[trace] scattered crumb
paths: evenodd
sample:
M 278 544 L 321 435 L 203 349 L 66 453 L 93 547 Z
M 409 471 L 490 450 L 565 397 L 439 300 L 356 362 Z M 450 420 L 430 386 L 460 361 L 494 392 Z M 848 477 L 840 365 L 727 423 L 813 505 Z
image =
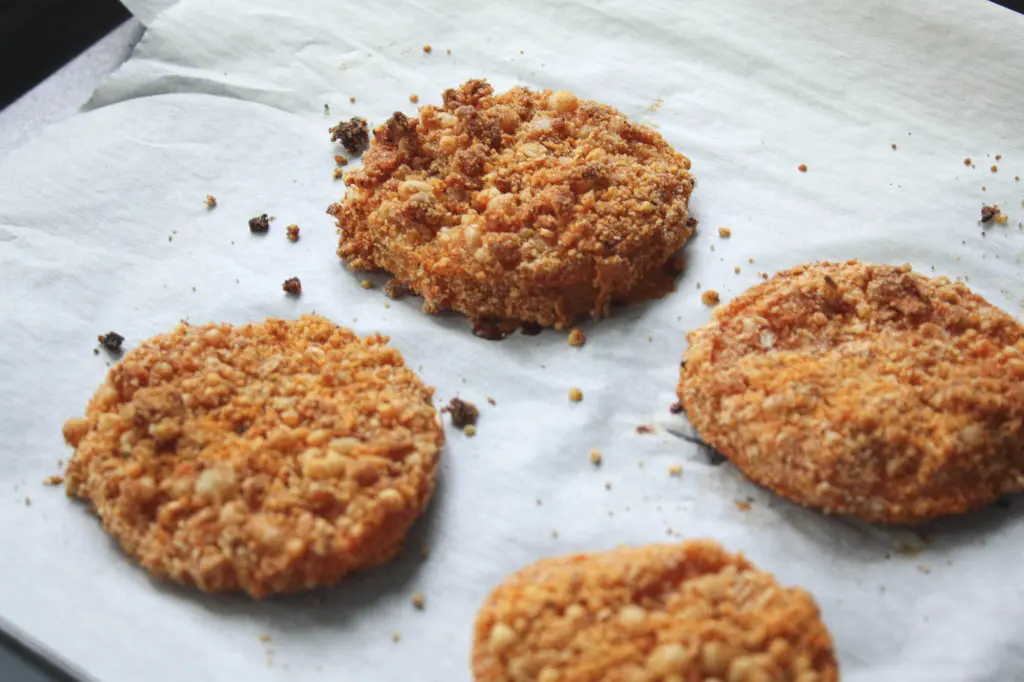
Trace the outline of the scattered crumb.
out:
M 736 501 L 734 503 L 737 508 L 742 511 L 749 511 L 752 507 L 750 503 L 743 501 Z
M 892 150 L 897 150 L 897 145 L 894 141 L 891 145 Z
M 338 155 L 334 155 L 334 159 L 336 166 L 341 167 L 347 165 L 348 161 L 344 156 Z
M 922 573 L 923 574 L 929 574 L 932 572 L 930 568 L 920 563 L 917 567 L 918 571 Z
M 451 55 L 452 53 L 451 49 L 447 49 L 446 52 L 447 55 Z
M 497 404 L 496 403 L 495 399 L 491 397 L 487 397 L 487 401 L 490 405 L 494 406 Z
M 429 44 L 427 44 L 422 47 L 423 52 L 429 54 L 432 52 L 432 46 Z
M 52 475 L 42 480 L 44 485 L 52 486 L 56 486 L 62 484 L 64 480 L 63 476 L 57 475 Z
M 344 175 L 342 168 L 338 167 L 333 169 L 332 174 L 333 179 L 336 180 L 343 179 Z
M 748 263 L 752 264 L 755 262 L 753 257 L 749 257 L 748 259 Z
M 971 158 L 970 157 L 966 157 L 965 159 L 964 157 L 963 164 L 966 166 L 970 166 L 972 162 Z
M 735 266 L 734 269 L 734 273 L 736 274 L 740 274 L 741 272 L 741 267 L 739 266 Z
M 718 227 L 718 233 L 721 238 L 729 238 L 731 235 L 731 229 L 727 227 Z
M 99 351 L 100 352 L 98 348 L 94 348 L 93 350 L 93 354 L 95 355 L 99 355 Z
M 294 242 L 298 241 L 299 237 L 300 229 L 297 224 L 293 224 L 286 227 L 288 241 Z
M 384 293 L 392 299 L 400 299 L 409 293 L 409 289 L 407 285 L 396 278 L 393 278 L 384 285 Z
M 575 347 L 582 347 L 586 341 L 585 333 L 580 327 L 572 327 L 569 332 L 568 339 L 568 345 Z
M 339 141 L 350 154 L 359 154 L 369 145 L 369 128 L 365 119 L 358 117 L 354 117 L 347 121 L 340 121 L 337 126 L 329 129 L 331 136 L 331 141 Z
M 371 281 L 368 279 L 363 279 L 360 283 L 361 288 L 366 289 L 371 289 L 373 285 Z
M 391 636 L 392 640 L 392 641 L 396 643 L 400 641 L 400 634 L 398 631 L 394 631 Z
M 994 164 L 990 167 L 991 172 L 996 173 L 994 172 L 998 172 L 998 166 Z
M 417 591 L 412 594 L 411 598 L 411 602 L 414 607 L 419 610 L 423 610 L 425 607 L 425 597 L 422 593 Z
M 442 408 L 440 412 L 450 414 L 452 425 L 461 429 L 467 426 L 475 425 L 479 417 L 479 410 L 474 404 L 456 397 L 450 400 L 448 405 Z
M 702 293 L 701 299 L 704 304 L 710 306 L 717 305 L 720 301 L 720 297 L 716 290 L 707 290 Z
M 996 162 L 997 161 L 1000 161 L 1002 157 L 1001 154 L 997 154 L 995 157 Z
M 354 97 L 350 97 L 349 100 L 349 102 L 354 104 L 356 102 L 356 98 Z
M 682 474 L 682 464 L 676 464 L 668 467 L 668 472 L 670 476 L 680 477 Z
M 274 215 L 270 215 L 268 219 L 271 223 L 272 222 L 276 220 L 276 216 Z
M 63 467 L 64 463 L 64 459 L 62 458 L 58 458 L 57 461 L 57 466 L 59 467 Z
M 409 96 L 409 101 L 414 104 L 418 103 L 419 99 L 417 94 L 413 94 Z
M 655 432 L 654 427 L 648 424 L 641 424 L 636 427 L 636 434 L 650 434 Z
M 1020 176 L 1018 175 L 1014 178 L 1018 183 L 1020 180 Z
M 284 281 L 283 286 L 283 290 L 288 294 L 294 296 L 299 296 L 302 292 L 302 287 L 300 279 L 296 277 L 292 277 Z
M 265 633 L 258 636 L 260 641 L 265 643 L 271 641 L 271 636 Z
M 1004 224 L 1008 222 L 1009 218 L 1006 214 L 1001 213 L 995 217 L 994 220 L 997 223 Z
M 610 480 L 606 480 L 604 485 L 606 490 L 611 490 L 612 486 L 612 482 Z
M 261 234 L 267 233 L 270 229 L 268 214 L 262 214 L 252 218 L 248 222 L 249 228 L 252 233 Z
M 1001 211 L 998 205 L 983 205 L 980 214 L 980 221 L 983 223 L 987 223 L 1001 214 Z
M 205 199 L 205 203 L 207 208 L 211 209 L 217 206 L 217 199 L 212 195 L 207 194 Z
M 327 117 L 330 113 L 330 111 L 329 104 L 325 103 L 323 107 L 323 115 Z
M 121 353 L 124 340 L 124 337 L 116 332 L 111 331 L 106 334 L 97 336 L 99 344 L 112 353 Z
M 476 435 L 477 431 L 476 427 L 472 424 L 467 424 L 463 429 L 464 434 L 468 437 L 473 437 Z
M 596 466 L 601 464 L 602 460 L 602 456 L 600 451 L 596 449 L 592 449 L 589 454 L 589 458 L 592 464 Z
M 807 165 L 805 164 L 800 164 L 797 169 L 801 172 L 807 172 Z
M 569 389 L 568 395 L 569 399 L 574 402 L 578 402 L 582 401 L 583 397 L 582 391 L 578 388 L 574 388 Z
M 683 407 L 681 403 L 677 401 L 671 404 L 669 408 L 670 413 L 675 414 L 680 414 L 684 411 Z

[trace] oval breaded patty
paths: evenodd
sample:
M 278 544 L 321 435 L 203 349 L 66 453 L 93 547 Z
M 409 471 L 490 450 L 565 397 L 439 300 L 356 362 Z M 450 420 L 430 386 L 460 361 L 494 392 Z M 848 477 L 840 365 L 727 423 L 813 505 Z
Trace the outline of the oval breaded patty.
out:
M 838 670 L 829 635 L 811 595 L 802 589 L 782 587 L 767 573 L 758 570 L 740 555 L 729 554 L 712 541 L 694 541 L 680 544 L 661 544 L 543 560 L 514 574 L 492 592 L 479 611 L 475 627 L 472 663 L 475 682 L 696 682 L 716 680 L 735 682 L 836 682 Z
M 871 521 L 916 523 L 986 505 L 1006 494 L 1024 490 L 1024 327 L 962 284 L 912 273 L 909 267 L 847 263 L 814 263 L 783 272 L 715 311 L 713 321 L 689 334 L 678 390 L 681 403 L 703 439 L 723 453 L 751 479 L 798 503 Z
M 362 168 L 346 174 L 347 196 L 328 210 L 336 219 L 340 235 L 338 255 L 356 269 L 384 268 L 424 299 L 424 310 L 458 309 L 473 320 L 500 319 L 563 327 L 581 315 L 607 316 L 611 302 L 641 295 L 646 280 L 658 273 L 693 232 L 687 206 L 693 186 L 689 159 L 673 150 L 657 132 L 633 123 L 615 109 L 562 92 L 533 92 L 520 86 L 497 96 L 485 81 L 472 80 L 457 89 L 445 91 L 443 107 L 424 106 L 413 120 L 398 112 L 376 131 Z
M 181 325 L 170 333 L 143 342 L 114 367 L 87 407 L 85 418 L 68 420 L 63 436 L 76 449 L 66 472 L 67 493 L 89 501 L 109 532 L 151 573 L 208 591 L 242 590 L 255 597 L 333 584 L 350 571 L 383 563 L 397 551 L 400 541 L 431 497 L 443 434 L 431 397 L 434 390 L 425 386 L 381 335 L 360 338 L 322 318 L 306 315 L 297 321 L 276 320 L 236 327 L 227 324 Z

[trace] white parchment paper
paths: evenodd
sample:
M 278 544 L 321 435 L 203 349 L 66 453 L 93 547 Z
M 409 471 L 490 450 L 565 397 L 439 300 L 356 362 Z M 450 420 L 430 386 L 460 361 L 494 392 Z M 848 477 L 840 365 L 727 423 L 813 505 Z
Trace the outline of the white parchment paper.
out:
M 147 26 L 153 23 L 162 12 L 176 4 L 179 0 L 122 0 L 122 4 L 140 21 Z
M 62 125 L 0 162 L 0 281 L 3 285 L 0 501 L 0 616 L 86 675 L 107 682 L 207 680 L 467 680 L 472 619 L 481 599 L 508 573 L 543 556 L 682 538 L 710 536 L 816 596 L 836 642 L 845 681 L 1008 680 L 1024 677 L 1024 606 L 1018 569 L 1024 546 L 1024 501 L 913 531 L 864 525 L 800 509 L 751 485 L 728 464 L 713 468 L 697 447 L 673 435 L 689 427 L 669 414 L 685 332 L 709 319 L 696 284 L 730 297 L 759 281 L 758 274 L 822 258 L 911 263 L 922 272 L 958 277 L 1019 318 L 1024 244 L 1022 112 L 1024 108 L 1024 19 L 984 2 L 737 3 L 517 2 L 318 3 L 311 0 L 183 0 L 155 20 L 133 58 L 94 95 L 91 111 Z M 474 440 L 450 430 L 438 494 L 401 560 L 315 594 L 256 602 L 237 596 L 209 596 L 154 582 L 125 558 L 84 508 L 39 483 L 69 454 L 59 435 L 63 420 L 79 414 L 107 370 L 108 357 L 92 353 L 96 335 L 112 329 L 126 335 L 128 348 L 184 319 L 243 322 L 313 311 L 364 333 L 385 332 L 444 401 L 457 394 L 480 405 L 483 415 Z M 344 189 L 332 176 L 328 125 L 358 113 L 378 123 L 397 108 L 412 113 L 409 94 L 437 103 L 442 89 L 480 75 L 502 88 L 516 83 L 566 89 L 610 104 L 654 127 L 692 159 L 699 182 L 692 205 L 702 230 L 686 249 L 689 264 L 675 294 L 586 326 L 588 343 L 579 351 L 554 332 L 491 343 L 474 338 L 462 317 L 422 315 L 415 297 L 387 304 L 380 286 L 364 291 L 336 259 L 334 226 L 324 210 Z M 977 222 L 982 203 L 999 203 L 1012 221 L 983 231 Z M 277 216 L 269 235 L 251 236 L 245 221 L 262 211 Z M 298 301 L 283 297 L 281 281 L 297 274 L 306 292 Z M 408 597 L 417 589 L 427 595 L 426 611 L 413 610 Z M 299 223 L 302 240 L 287 243 L 284 226 Z M 565 394 L 576 385 L 585 401 L 571 405 Z M 599 469 L 588 461 L 592 447 L 604 453 Z M 209 192 L 220 204 L 210 212 L 202 202 Z M 656 434 L 637 434 L 639 424 L 655 424 Z M 732 239 L 719 239 L 717 226 L 732 227 Z

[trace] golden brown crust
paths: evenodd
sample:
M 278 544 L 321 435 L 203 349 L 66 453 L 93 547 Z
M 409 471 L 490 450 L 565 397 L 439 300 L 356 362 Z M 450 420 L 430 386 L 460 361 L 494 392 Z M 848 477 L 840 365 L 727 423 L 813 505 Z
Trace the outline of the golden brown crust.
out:
M 606 316 L 611 303 L 637 293 L 643 281 L 658 272 L 693 232 L 686 204 L 693 187 L 689 160 L 671 149 L 658 133 L 630 122 L 615 109 L 563 92 L 535 92 L 519 87 L 497 96 L 485 81 L 473 80 L 444 93 L 444 107 L 424 106 L 413 120 L 398 112 L 376 131 L 362 168 L 347 174 L 348 194 L 341 203 L 330 206 L 341 235 L 338 253 L 354 269 L 384 268 L 424 298 L 424 310 L 458 309 L 474 320 L 496 318 L 563 327 L 580 315 Z
M 475 627 L 472 663 L 475 682 L 697 682 L 719 680 L 734 682 L 836 682 L 838 670 L 829 635 L 811 595 L 801 589 L 780 587 L 769 574 L 758 570 L 740 555 L 730 555 L 711 540 L 655 545 L 543 560 L 512 575 L 490 594 L 479 612 Z
M 751 479 L 794 501 L 833 513 L 852 514 L 869 521 L 917 523 L 987 505 L 1004 495 L 1024 490 L 1024 327 L 962 284 L 912 273 L 910 268 L 849 263 L 814 263 L 783 272 L 716 310 L 712 322 L 690 333 L 677 393 L 688 415 L 704 439 L 733 461 Z
M 88 501 L 124 550 L 154 574 L 209 591 L 242 590 L 255 597 L 333 584 L 349 571 L 373 566 L 389 559 L 432 495 L 443 434 L 431 393 L 380 335 L 362 338 L 322 318 L 306 315 L 297 321 L 269 319 L 264 323 L 233 327 L 227 324 L 181 325 L 170 333 L 143 342 L 114 367 L 87 407 L 85 419 L 70 419 L 63 428 L 66 441 L 76 449 L 66 471 L 67 493 Z

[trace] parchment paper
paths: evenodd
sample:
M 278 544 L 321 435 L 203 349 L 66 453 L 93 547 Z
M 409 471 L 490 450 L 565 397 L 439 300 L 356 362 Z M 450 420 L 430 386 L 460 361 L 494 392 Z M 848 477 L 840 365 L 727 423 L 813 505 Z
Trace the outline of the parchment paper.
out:
M 873 527 L 795 507 L 751 485 L 728 464 L 713 468 L 702 451 L 675 435 L 689 432 L 685 419 L 669 415 L 685 332 L 709 319 L 696 283 L 730 297 L 759 281 L 757 274 L 824 257 L 912 264 L 924 273 L 966 278 L 974 289 L 1019 317 L 1024 236 L 1021 186 L 1024 32 L 1022 18 L 982 2 L 706 3 L 575 2 L 333 4 L 301 0 L 184 0 L 157 18 L 131 61 L 94 95 L 92 111 L 53 129 L 0 163 L 0 281 L 3 285 L 0 504 L 0 617 L 87 675 L 108 682 L 208 680 L 467 680 L 472 620 L 481 600 L 507 573 L 544 556 L 706 535 L 744 552 L 783 582 L 813 591 L 835 638 L 845 681 L 1006 680 L 1024 677 L 1024 607 L 1018 569 L 1024 544 L 1024 500 L 918 530 Z M 152 581 L 121 554 L 84 507 L 40 484 L 69 453 L 59 435 L 63 419 L 80 414 L 111 359 L 93 355 L 96 335 L 113 329 L 125 335 L 129 347 L 186 319 L 243 322 L 313 311 L 364 333 L 385 332 L 444 401 L 457 394 L 479 405 L 483 414 L 475 439 L 450 430 L 438 494 L 401 560 L 312 595 L 266 600 L 204 595 Z M 328 126 L 357 113 L 379 123 L 396 108 L 412 113 L 409 94 L 436 103 L 442 89 L 484 75 L 501 89 L 515 83 L 560 88 L 608 103 L 655 127 L 693 160 L 699 182 L 692 207 L 701 224 L 676 294 L 587 325 L 588 345 L 574 350 L 558 333 L 483 342 L 458 315 L 425 316 L 414 297 L 387 303 L 380 286 L 364 291 L 334 256 L 335 230 L 324 209 L 344 191 L 333 179 Z M 983 231 L 977 222 L 981 203 L 999 203 L 1012 221 Z M 245 221 L 262 211 L 277 216 L 269 235 L 250 236 Z M 281 281 L 299 275 L 305 292 L 297 302 L 283 297 Z M 299 223 L 302 240 L 288 244 L 283 227 Z M 416 589 L 428 598 L 424 613 L 408 603 Z M 586 394 L 580 405 L 566 400 L 573 385 Z M 599 469 L 587 459 L 592 447 L 604 453 Z M 209 192 L 220 204 L 210 212 L 202 202 Z M 732 227 L 732 239 L 719 239 L 717 226 Z M 637 434 L 640 424 L 655 424 L 655 434 Z
M 162 12 L 176 4 L 179 0 L 122 0 L 122 4 L 140 21 L 147 26 L 151 25 Z

